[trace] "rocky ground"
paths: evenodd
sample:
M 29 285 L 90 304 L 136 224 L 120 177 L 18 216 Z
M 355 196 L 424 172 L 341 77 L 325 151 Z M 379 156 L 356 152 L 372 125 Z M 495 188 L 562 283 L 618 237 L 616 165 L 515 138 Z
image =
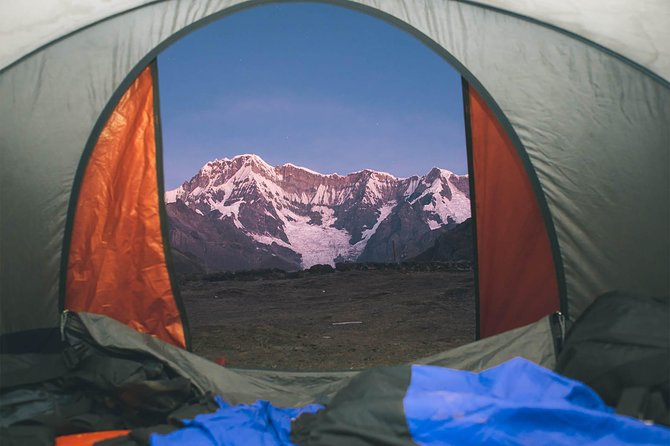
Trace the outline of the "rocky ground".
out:
M 381 269 L 336 271 L 327 270 L 318 272 L 262 277 L 246 275 L 237 278 L 193 277 L 182 281 L 181 292 L 189 319 L 194 352 L 211 359 L 224 357 L 228 366 L 234 367 L 291 370 L 344 370 L 403 363 L 439 352 L 475 340 L 475 312 L 472 271 L 427 271 Z

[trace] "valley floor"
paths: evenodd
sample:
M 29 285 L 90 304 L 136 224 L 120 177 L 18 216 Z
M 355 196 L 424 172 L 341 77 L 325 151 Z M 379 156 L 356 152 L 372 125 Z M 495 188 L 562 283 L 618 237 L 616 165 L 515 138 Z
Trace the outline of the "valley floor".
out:
M 473 277 L 471 272 L 453 271 L 374 271 L 337 271 L 332 273 L 303 275 L 297 278 L 267 279 L 252 281 L 231 280 L 215 282 L 201 280 L 184 282 L 180 287 L 189 320 L 194 352 L 211 360 L 223 356 L 230 367 L 290 370 L 344 370 L 405 363 L 473 341 L 475 336 L 475 311 Z

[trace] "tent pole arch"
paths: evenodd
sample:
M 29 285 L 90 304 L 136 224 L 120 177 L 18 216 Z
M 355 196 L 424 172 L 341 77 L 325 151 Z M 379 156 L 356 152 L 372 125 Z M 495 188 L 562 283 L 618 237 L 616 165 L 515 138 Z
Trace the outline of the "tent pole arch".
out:
M 546 204 L 539 182 L 521 142 L 503 112 L 483 86 L 465 66 L 441 46 L 412 26 L 374 8 L 342 0 L 318 0 L 313 3 L 332 4 L 356 11 L 385 21 L 416 38 L 431 49 L 459 72 L 469 84 L 475 86 L 476 90 L 483 96 L 513 142 L 515 149 L 525 168 L 525 173 L 533 186 L 535 198 L 543 216 L 545 228 L 549 236 L 558 287 L 560 309 L 567 314 L 567 304 L 560 252 L 550 212 Z M 65 235 L 63 245 L 59 307 L 61 311 L 65 308 L 67 268 L 77 199 L 87 164 L 102 129 L 117 102 L 147 64 L 155 66 L 155 59 L 165 48 L 186 35 L 203 27 L 214 21 L 225 19 L 225 17 L 248 8 L 277 3 L 288 3 L 284 1 L 270 1 L 260 0 L 245 3 L 202 18 L 174 34 L 147 53 L 141 61 L 131 70 L 114 94 L 100 116 L 88 141 L 78 169 L 70 201 Z M 175 294 L 182 315 L 182 320 L 186 320 L 181 299 Z M 158 140 L 158 157 L 161 158 L 162 146 Z M 168 260 L 168 269 L 172 271 L 171 260 Z M 167 241 L 164 235 L 164 244 L 168 252 Z M 162 218 L 165 227 L 165 217 L 163 209 Z M 162 170 L 157 174 L 162 178 Z M 477 308 L 480 300 L 477 296 Z M 479 326 L 479 315 L 476 322 Z M 175 277 L 171 274 L 173 283 Z M 156 134 L 160 135 L 160 128 Z M 173 286 L 173 291 L 178 287 Z M 478 291 L 477 282 L 475 286 Z

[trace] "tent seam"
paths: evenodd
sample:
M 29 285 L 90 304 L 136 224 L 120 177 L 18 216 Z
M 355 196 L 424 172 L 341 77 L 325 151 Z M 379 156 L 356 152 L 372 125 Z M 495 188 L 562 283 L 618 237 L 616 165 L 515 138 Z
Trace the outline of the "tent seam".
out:
M 474 165 L 473 159 L 471 125 L 470 108 L 469 85 L 465 78 L 462 77 L 462 98 L 464 117 L 465 132 L 469 187 L 471 214 L 473 261 L 473 265 L 475 300 L 475 340 L 481 339 L 480 326 L 480 298 L 479 275 L 478 254 L 477 231 L 476 204 Z
M 175 279 L 176 275 L 169 242 L 169 234 L 168 221 L 164 197 L 165 193 L 163 159 L 163 151 L 162 130 L 160 110 L 159 77 L 157 60 L 155 59 L 150 63 L 152 78 L 155 143 L 156 171 L 158 187 L 158 201 L 159 217 L 163 248 L 166 266 L 170 283 L 172 294 L 180 316 L 184 337 L 185 347 L 187 351 L 192 351 L 190 331 L 187 315 L 181 294 L 178 286 L 176 286 Z

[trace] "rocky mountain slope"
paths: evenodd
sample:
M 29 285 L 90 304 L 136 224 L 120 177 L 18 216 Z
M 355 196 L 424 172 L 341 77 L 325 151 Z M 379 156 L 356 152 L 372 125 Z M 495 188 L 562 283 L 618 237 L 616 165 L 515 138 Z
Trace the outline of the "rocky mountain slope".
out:
M 166 193 L 167 212 L 170 224 L 170 240 L 178 270 L 191 271 L 239 270 L 275 267 L 286 269 L 305 268 L 315 264 L 333 264 L 337 261 L 362 261 L 387 262 L 409 259 L 429 249 L 441 234 L 471 217 L 467 176 L 456 175 L 444 169 L 434 168 L 424 177 L 397 178 L 387 173 L 365 170 L 342 176 L 337 174 L 322 174 L 290 164 L 272 167 L 256 155 L 240 155 L 230 159 L 216 160 L 206 163 L 195 176 L 177 188 Z
M 436 239 L 433 245 L 425 251 L 413 258 L 412 261 L 421 262 L 447 261 L 472 263 L 474 259 L 473 232 L 473 223 L 471 218 L 451 229 L 444 230 Z

